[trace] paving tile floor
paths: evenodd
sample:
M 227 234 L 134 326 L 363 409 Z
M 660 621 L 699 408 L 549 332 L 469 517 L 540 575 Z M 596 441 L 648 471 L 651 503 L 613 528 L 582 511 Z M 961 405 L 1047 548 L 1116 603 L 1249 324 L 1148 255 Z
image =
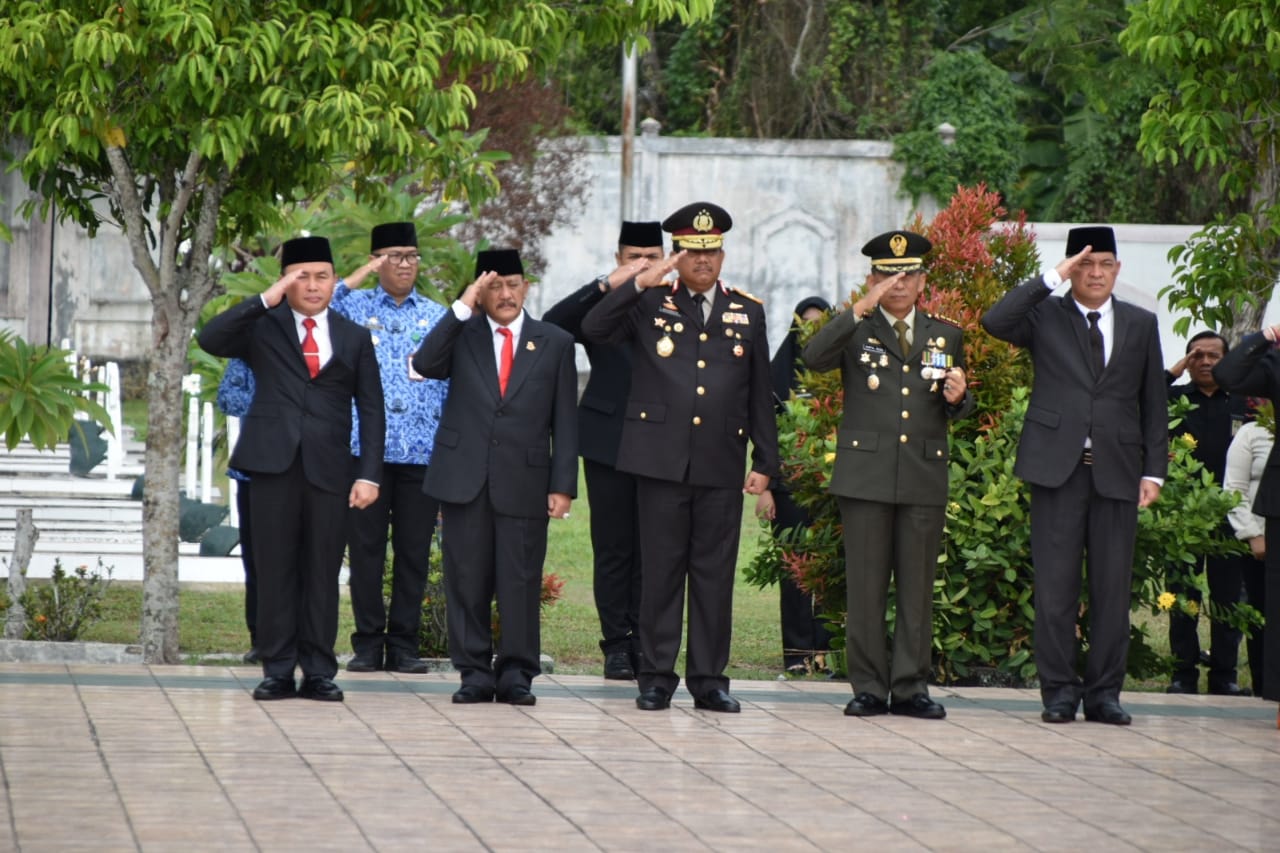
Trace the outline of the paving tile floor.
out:
M 867 849 L 965 851 L 1280 850 L 1280 740 L 1274 703 L 1227 697 L 1125 694 L 1135 724 L 1126 728 L 1087 723 L 1045 726 L 1035 690 L 934 689 L 949 711 L 946 721 L 843 717 L 849 687 L 835 682 L 736 682 L 739 716 L 696 711 L 682 689 L 668 713 L 638 711 L 634 686 L 585 676 L 545 676 L 536 681 L 537 707 L 451 705 L 456 675 L 341 674 L 345 704 L 292 700 L 259 704 L 249 697 L 258 675 L 252 668 L 0 664 L 0 851 L 508 851 L 846 851 Z

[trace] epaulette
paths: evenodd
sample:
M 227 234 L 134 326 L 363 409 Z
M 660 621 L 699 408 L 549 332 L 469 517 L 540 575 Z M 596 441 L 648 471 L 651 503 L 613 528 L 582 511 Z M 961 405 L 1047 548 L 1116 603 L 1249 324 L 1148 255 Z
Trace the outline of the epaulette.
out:
M 962 328 L 961 324 L 957 321 L 951 318 L 937 314 L 931 314 L 930 316 L 934 319 L 946 324 L 951 325 L 958 328 Z
M 758 304 L 763 304 L 763 300 L 761 298 L 757 297 L 752 294 L 734 286 L 729 286 L 728 290 L 733 293 L 741 296 Z

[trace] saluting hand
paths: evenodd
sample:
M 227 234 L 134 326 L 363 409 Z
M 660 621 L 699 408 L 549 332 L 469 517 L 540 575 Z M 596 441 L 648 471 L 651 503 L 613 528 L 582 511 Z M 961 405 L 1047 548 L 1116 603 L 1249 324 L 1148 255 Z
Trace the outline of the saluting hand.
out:
M 636 285 L 643 289 L 661 286 L 666 275 L 671 272 L 685 255 L 685 251 L 681 250 L 672 254 L 663 260 L 650 265 L 635 277 Z
M 1055 267 L 1057 273 L 1064 282 L 1068 280 L 1072 272 L 1078 264 L 1092 252 L 1092 245 L 1086 245 L 1080 252 L 1073 256 L 1066 258 Z
M 459 297 L 459 300 L 474 312 L 480 311 L 480 294 L 485 290 L 498 278 L 498 273 L 491 271 L 483 272 Z
M 862 317 L 878 305 L 884 294 L 904 277 L 905 273 L 898 273 L 876 282 L 873 275 L 868 275 L 866 282 L 866 288 L 863 293 L 853 304 L 852 309 L 857 317 Z
M 284 299 L 289 289 L 302 274 L 302 269 L 298 268 L 284 275 L 273 283 L 267 290 L 262 293 L 262 299 L 269 308 L 274 308 Z
M 634 278 L 648 268 L 654 262 L 647 258 L 641 259 L 621 265 L 608 275 L 607 280 L 611 290 Z

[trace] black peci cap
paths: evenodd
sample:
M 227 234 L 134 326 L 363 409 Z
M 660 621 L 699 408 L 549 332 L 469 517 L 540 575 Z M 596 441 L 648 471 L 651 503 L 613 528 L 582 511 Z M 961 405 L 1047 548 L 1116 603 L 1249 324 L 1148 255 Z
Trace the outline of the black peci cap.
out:
M 326 238 L 314 236 L 296 238 L 286 241 L 281 247 L 281 266 L 282 272 L 293 264 L 313 262 L 326 262 L 332 265 L 333 259 L 329 242 Z
M 496 272 L 499 276 L 524 275 L 524 269 L 517 250 L 513 249 L 491 249 L 479 252 L 476 259 L 475 274 L 477 278 L 485 272 Z
M 1091 246 L 1093 252 L 1109 252 L 1117 255 L 1117 246 L 1113 229 L 1108 226 L 1088 226 L 1069 229 L 1065 256 L 1070 257 L 1077 254 L 1087 246 Z
M 640 248 L 663 247 L 665 242 L 662 228 L 660 223 L 656 221 L 636 222 L 624 221 L 621 226 L 618 240 L 618 244 Z
M 389 247 L 417 247 L 418 243 L 415 225 L 411 222 L 395 222 L 380 224 L 374 227 L 371 232 L 370 245 L 370 253 Z

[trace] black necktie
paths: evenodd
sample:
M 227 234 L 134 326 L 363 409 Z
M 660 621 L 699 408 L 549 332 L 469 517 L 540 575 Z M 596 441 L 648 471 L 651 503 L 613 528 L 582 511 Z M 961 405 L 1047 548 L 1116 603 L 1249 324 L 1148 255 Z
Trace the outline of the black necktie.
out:
M 705 295 L 701 294 L 696 294 L 692 300 L 696 310 L 698 322 L 700 327 L 704 327 L 706 322 L 705 306 L 707 301 Z
M 1096 377 L 1102 374 L 1105 364 L 1105 352 L 1103 338 L 1099 325 L 1100 313 L 1096 311 L 1091 311 L 1086 315 L 1089 322 L 1089 338 L 1093 370 Z

